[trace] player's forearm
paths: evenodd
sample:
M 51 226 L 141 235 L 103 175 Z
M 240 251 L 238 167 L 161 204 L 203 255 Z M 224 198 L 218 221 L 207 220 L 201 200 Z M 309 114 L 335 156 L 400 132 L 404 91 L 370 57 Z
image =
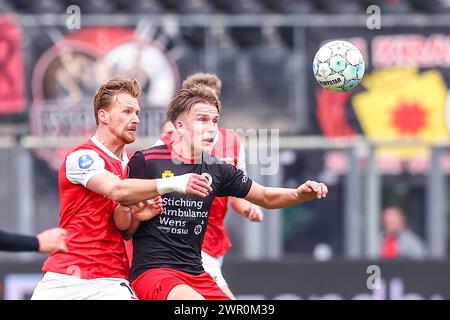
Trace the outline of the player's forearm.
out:
M 119 205 L 114 209 L 113 216 L 113 220 L 117 229 L 121 231 L 125 231 L 130 228 L 132 219 L 130 210 L 129 208 L 125 206 Z
M 120 230 L 124 239 L 127 240 L 131 239 L 133 235 L 136 231 L 140 225 L 140 221 L 134 219 L 130 208 L 126 206 L 120 205 L 114 209 L 113 216 L 113 220 L 118 230 Z
M 297 204 L 304 201 L 297 193 L 297 189 L 283 188 L 277 188 L 265 187 L 259 202 L 252 202 L 258 205 L 267 209 L 271 209 L 282 208 Z
M 0 230 L 0 251 L 39 251 L 39 241 L 37 237 L 10 233 L 6 232 Z
M 111 198 L 116 201 L 123 204 L 128 205 L 147 200 L 152 199 L 164 194 L 174 192 L 186 194 L 190 179 L 193 174 L 185 174 L 183 175 L 160 179 L 129 179 L 121 180 L 115 184 L 111 191 Z M 200 183 L 205 184 L 207 183 L 200 179 Z M 199 185 L 199 182 L 192 184 L 195 186 Z M 208 186 L 212 190 L 213 190 Z
M 122 204 L 127 205 L 134 204 L 138 202 L 143 201 L 154 198 L 161 195 L 158 190 L 156 180 L 144 179 L 125 179 L 117 183 L 112 189 L 111 194 L 111 198 L 116 201 Z
M 247 217 L 246 209 L 251 205 L 251 202 L 241 198 L 230 197 L 230 204 L 233 210 L 239 214 L 245 217 Z

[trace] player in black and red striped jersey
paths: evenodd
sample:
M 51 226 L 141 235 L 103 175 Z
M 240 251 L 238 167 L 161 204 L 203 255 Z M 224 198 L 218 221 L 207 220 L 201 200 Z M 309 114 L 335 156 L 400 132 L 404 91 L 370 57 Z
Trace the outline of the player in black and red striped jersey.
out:
M 225 219 L 229 203 L 235 212 L 255 222 L 259 222 L 263 220 L 264 215 L 261 208 L 242 198 L 230 197 L 215 197 L 211 207 L 208 223 L 208 227 L 205 234 L 202 249 L 202 261 L 205 271 L 209 273 L 221 289 L 232 299 L 236 299 L 229 287 L 222 273 L 222 266 L 225 255 L 232 246 L 225 227 Z M 219 128 L 214 138 L 211 154 L 224 162 L 232 164 L 246 173 L 245 149 L 237 133 L 230 129 Z M 212 89 L 220 99 L 222 83 L 218 76 L 214 74 L 200 72 L 191 75 L 183 81 L 182 88 L 189 88 L 198 84 L 203 84 Z M 166 120 L 162 128 L 162 132 L 166 132 L 156 143 L 156 145 L 165 144 L 172 144 L 172 137 L 174 129 L 172 122 Z
M 230 197 L 216 197 L 213 202 L 211 207 L 207 230 L 205 234 L 202 249 L 202 261 L 205 271 L 209 273 L 221 289 L 232 299 L 236 299 L 229 287 L 222 273 L 222 268 L 224 257 L 232 245 L 227 233 L 225 226 L 225 219 L 227 212 L 229 203 L 235 212 L 245 217 L 254 222 L 260 222 L 265 218 L 261 208 L 242 198 Z M 214 145 L 210 153 L 215 157 L 227 163 L 229 163 L 246 172 L 245 148 L 241 142 L 238 134 L 232 130 L 219 127 L 214 140 Z M 222 83 L 218 76 L 214 74 L 200 72 L 187 77 L 182 86 L 184 88 L 189 88 L 200 83 L 206 85 L 214 91 L 220 100 Z
M 220 103 L 216 94 L 207 86 L 199 85 L 180 90 L 169 106 L 166 117 L 174 124 L 176 132 L 175 139 L 172 144 L 153 147 L 135 154 L 129 164 L 129 177 L 143 179 L 162 178 L 189 173 L 196 173 L 207 178 L 212 190 L 206 197 L 186 196 L 173 193 L 163 194 L 163 209 L 162 214 L 148 221 L 133 224 L 136 230 L 133 237 L 134 250 L 132 267 L 130 279 L 139 299 L 229 299 L 202 266 L 201 248 L 212 202 L 215 196 L 232 196 L 246 199 L 253 203 L 266 208 L 279 208 L 318 198 L 325 197 L 328 191 L 324 184 L 313 181 L 307 181 L 296 189 L 264 187 L 249 179 L 243 171 L 230 164 L 225 163 L 210 155 L 214 138 L 217 133 L 220 108 Z

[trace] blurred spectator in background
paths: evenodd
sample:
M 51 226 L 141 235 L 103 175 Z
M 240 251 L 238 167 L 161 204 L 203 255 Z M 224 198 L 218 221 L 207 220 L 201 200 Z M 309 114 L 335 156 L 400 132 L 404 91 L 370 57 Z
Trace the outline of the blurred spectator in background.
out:
M 404 258 L 419 259 L 424 258 L 426 254 L 425 246 L 420 237 L 408 228 L 405 214 L 400 207 L 386 207 L 382 213 L 383 231 L 380 250 L 380 257 L 383 259 L 389 259 Z

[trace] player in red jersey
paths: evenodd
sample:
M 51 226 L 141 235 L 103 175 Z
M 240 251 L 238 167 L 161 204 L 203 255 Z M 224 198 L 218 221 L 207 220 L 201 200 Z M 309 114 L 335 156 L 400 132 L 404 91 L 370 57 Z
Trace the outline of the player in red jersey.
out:
M 197 175 L 185 175 L 163 179 L 126 179 L 128 156 L 124 150 L 124 146 L 135 141 L 137 128 L 139 121 L 138 115 L 140 110 L 137 99 L 140 93 L 140 86 L 136 80 L 117 78 L 109 81 L 98 89 L 94 98 L 94 112 L 97 125 L 96 134 L 91 138 L 68 154 L 58 173 L 60 197 L 60 226 L 67 230 L 67 253 L 53 252 L 43 265 L 44 278 L 40 281 L 34 291 L 32 299 L 137 299 L 127 280 L 129 275 L 129 265 L 125 250 L 121 232 L 115 226 L 121 216 L 128 217 L 131 209 L 151 211 L 151 207 L 142 202 L 170 192 L 179 192 L 204 197 L 212 190 L 204 177 Z
M 140 299 L 229 299 L 202 266 L 201 248 L 213 199 L 217 196 L 233 196 L 246 199 L 265 208 L 280 208 L 326 196 L 328 191 L 324 184 L 313 181 L 307 181 L 296 189 L 264 187 L 249 179 L 243 171 L 210 155 L 218 128 L 220 105 L 217 95 L 205 85 L 196 85 L 189 89 L 181 89 L 170 104 L 167 113 L 167 118 L 175 125 L 176 133 L 172 144 L 156 146 L 149 149 L 135 153 L 129 164 L 130 177 L 143 179 L 165 177 L 186 173 L 197 173 L 206 177 L 213 190 L 206 198 L 169 193 L 162 196 L 164 211 L 157 217 L 133 226 L 136 230 L 133 237 L 134 253 L 130 280 Z

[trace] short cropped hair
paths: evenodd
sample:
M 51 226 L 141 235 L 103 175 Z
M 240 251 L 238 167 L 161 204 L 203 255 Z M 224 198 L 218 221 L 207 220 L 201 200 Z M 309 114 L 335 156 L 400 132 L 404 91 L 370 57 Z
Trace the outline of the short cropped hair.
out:
M 197 84 L 188 87 L 190 88 L 182 88 L 172 100 L 169 105 L 166 115 L 166 119 L 174 124 L 179 115 L 185 112 L 189 112 L 194 105 L 198 103 L 203 103 L 211 105 L 216 107 L 219 113 L 221 109 L 221 104 L 219 99 L 216 93 L 208 86 L 201 84 Z
M 182 88 L 188 88 L 194 85 L 199 84 L 203 84 L 213 89 L 219 98 L 220 98 L 221 93 L 222 83 L 220 79 L 215 74 L 203 73 L 197 73 L 187 77 L 185 81 L 183 81 Z
M 99 123 L 98 118 L 98 114 L 99 110 L 108 108 L 115 97 L 120 93 L 126 93 L 135 98 L 138 98 L 141 92 L 141 88 L 139 83 L 136 79 L 130 78 L 116 78 L 110 80 L 106 83 L 100 86 L 96 93 L 94 97 L 94 113 L 97 126 Z

